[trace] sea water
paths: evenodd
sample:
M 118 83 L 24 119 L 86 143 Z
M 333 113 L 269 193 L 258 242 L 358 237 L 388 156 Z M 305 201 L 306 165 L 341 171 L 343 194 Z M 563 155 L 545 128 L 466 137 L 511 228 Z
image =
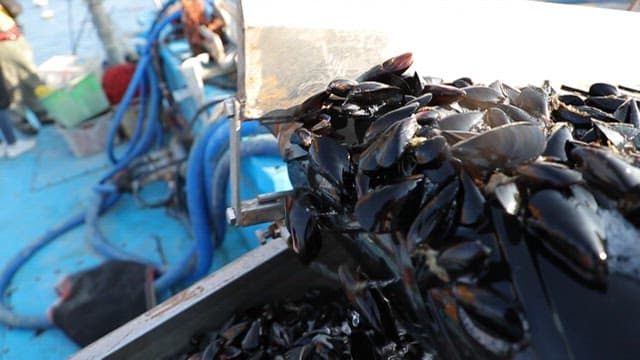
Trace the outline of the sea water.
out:
M 30 1 L 22 1 L 23 13 L 18 17 L 18 21 L 22 26 L 24 34 L 34 50 L 34 59 L 36 64 L 40 64 L 55 55 L 76 55 L 83 59 L 105 59 L 105 53 L 92 22 L 85 0 L 53 0 L 43 7 L 37 6 Z M 104 0 L 103 5 L 106 12 L 113 24 L 114 33 L 125 49 L 133 47 L 131 40 L 136 33 L 147 30 L 148 19 L 152 16 L 155 6 L 154 0 Z

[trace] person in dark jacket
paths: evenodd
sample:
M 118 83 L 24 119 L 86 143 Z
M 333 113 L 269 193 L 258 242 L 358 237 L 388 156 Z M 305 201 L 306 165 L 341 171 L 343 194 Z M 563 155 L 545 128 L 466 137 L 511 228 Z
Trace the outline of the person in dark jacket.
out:
M 11 123 L 8 109 L 11 102 L 11 96 L 5 83 L 2 67 L 0 65 L 0 131 L 6 143 L 0 144 L 0 157 L 6 156 L 12 158 L 16 157 L 29 150 L 35 146 L 35 140 L 29 140 L 17 139 L 14 133 Z
M 26 116 L 25 107 L 33 111 L 42 123 L 52 122 L 35 92 L 36 87 L 44 84 L 37 73 L 33 57 L 33 52 L 31 47 L 24 36 L 16 19 L 23 9 L 17 0 L 0 0 L 0 65 L 4 70 L 4 76 L 8 90 L 12 95 L 12 108 L 23 120 Z

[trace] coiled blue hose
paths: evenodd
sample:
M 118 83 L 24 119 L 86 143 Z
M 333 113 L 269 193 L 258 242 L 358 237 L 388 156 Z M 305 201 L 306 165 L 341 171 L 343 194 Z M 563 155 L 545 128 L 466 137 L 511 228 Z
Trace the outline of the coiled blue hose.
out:
M 111 126 L 109 130 L 107 142 L 107 154 L 111 162 L 115 164 L 119 162 L 115 154 L 114 142 L 117 131 L 128 107 L 151 61 L 151 51 L 156 42 L 159 35 L 163 28 L 172 22 L 179 19 L 183 12 L 179 10 L 164 18 L 155 25 L 146 38 L 147 44 L 139 61 L 136 67 L 134 74 L 120 103 L 112 120 Z
M 215 158 L 209 154 L 221 153 L 228 142 L 229 118 L 222 118 L 208 126 L 194 145 L 189 156 L 187 174 L 187 202 L 194 235 L 194 242 L 185 256 L 174 266 L 155 281 L 155 289 L 159 292 L 166 290 L 172 285 L 188 276 L 188 280 L 195 281 L 207 274 L 211 266 L 213 257 L 213 245 L 211 239 L 212 232 L 206 210 L 208 203 L 207 199 L 203 196 L 203 186 L 207 179 L 205 175 L 204 179 L 202 173 L 213 166 L 212 162 Z M 277 143 L 274 138 L 255 138 L 251 137 L 242 142 L 241 157 L 257 155 L 278 155 Z M 263 134 L 266 130 L 256 122 L 248 122 L 241 130 L 241 136 Z M 226 167 L 226 176 L 224 171 L 220 171 L 218 177 L 228 180 L 229 168 L 229 161 L 227 154 Z M 218 205 L 224 210 L 226 206 L 226 199 Z M 196 255 L 195 269 L 189 270 Z M 222 236 L 216 239 L 223 239 L 226 226 L 222 231 Z M 208 157 L 211 161 L 202 161 Z M 224 222 L 224 216 L 220 217 Z
M 159 121 L 160 91 L 158 85 L 157 76 L 152 68 L 150 67 L 146 69 L 149 78 L 150 86 L 150 112 L 147 118 L 145 130 L 140 140 L 131 146 L 132 150 L 116 163 L 114 167 L 100 180 L 100 183 L 104 183 L 110 180 L 115 174 L 124 169 L 137 157 L 149 149 L 153 144 L 156 131 L 155 123 Z
M 188 165 L 186 190 L 187 188 L 187 203 L 192 225 L 193 234 L 198 247 L 196 267 L 190 274 L 189 280 L 198 280 L 208 273 L 212 263 L 213 253 L 213 247 L 211 225 L 209 221 L 209 206 L 206 191 L 206 184 L 212 180 L 205 176 L 205 169 L 212 164 L 204 161 L 209 155 L 220 154 L 223 148 L 228 145 L 230 128 L 228 118 L 211 125 L 205 130 L 205 134 L 197 141 L 190 154 Z M 243 124 L 240 130 L 240 136 L 256 135 L 267 130 L 257 122 L 251 121 Z M 214 240 L 220 242 L 222 238 Z

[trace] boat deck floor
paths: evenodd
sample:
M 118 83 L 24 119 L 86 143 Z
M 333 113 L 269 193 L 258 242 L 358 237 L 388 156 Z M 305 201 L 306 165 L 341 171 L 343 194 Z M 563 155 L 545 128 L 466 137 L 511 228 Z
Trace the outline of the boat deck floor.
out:
M 47 126 L 39 132 L 36 149 L 16 159 L 0 159 L 0 225 L 0 264 L 5 264 L 26 246 L 52 228 L 85 209 L 92 187 L 110 167 L 106 155 L 101 153 L 82 158 L 74 157 L 64 140 L 53 126 Z M 140 208 L 133 197 L 126 195 L 99 220 L 100 229 L 108 240 L 133 254 L 140 254 L 154 263 L 173 264 L 185 254 L 192 241 L 187 225 L 173 216 L 164 208 Z M 15 276 L 5 298 L 12 310 L 20 314 L 43 314 L 57 299 L 54 288 L 66 275 L 97 265 L 105 260 L 92 251 L 85 239 L 85 228 L 80 226 L 60 237 L 33 257 Z M 79 349 L 60 330 L 32 331 L 12 329 L 0 325 L 0 359 L 59 359 L 67 357 Z M 286 182 L 286 172 L 279 157 L 243 160 L 242 169 L 252 168 L 253 179 L 243 182 L 244 197 L 251 193 L 279 190 L 277 183 Z M 230 227 L 224 245 L 215 251 L 212 272 L 259 244 L 254 235 L 258 226 L 240 229 Z M 256 180 L 256 168 L 260 167 L 257 171 L 262 179 Z

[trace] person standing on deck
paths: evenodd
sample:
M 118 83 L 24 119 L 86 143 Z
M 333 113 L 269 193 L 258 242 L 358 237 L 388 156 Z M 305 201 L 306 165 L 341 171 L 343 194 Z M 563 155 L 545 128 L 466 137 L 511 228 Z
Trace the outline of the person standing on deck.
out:
M 10 93 L 5 83 L 2 67 L 0 64 L 0 131 L 6 143 L 0 143 L 0 157 L 6 156 L 11 158 L 16 157 L 29 150 L 35 146 L 35 140 L 20 140 L 16 139 L 11 123 L 8 109 L 11 102 L 11 98 Z
M 53 122 L 48 116 L 46 111 L 41 103 L 35 92 L 36 87 L 44 84 L 37 74 L 34 62 L 32 49 L 22 33 L 16 18 L 22 11 L 21 5 L 15 0 L 0 0 L 0 65 L 4 70 L 4 74 L 6 85 L 13 98 L 12 109 L 25 120 L 25 107 L 32 110 L 43 124 Z M 31 132 L 38 132 L 32 128 Z

